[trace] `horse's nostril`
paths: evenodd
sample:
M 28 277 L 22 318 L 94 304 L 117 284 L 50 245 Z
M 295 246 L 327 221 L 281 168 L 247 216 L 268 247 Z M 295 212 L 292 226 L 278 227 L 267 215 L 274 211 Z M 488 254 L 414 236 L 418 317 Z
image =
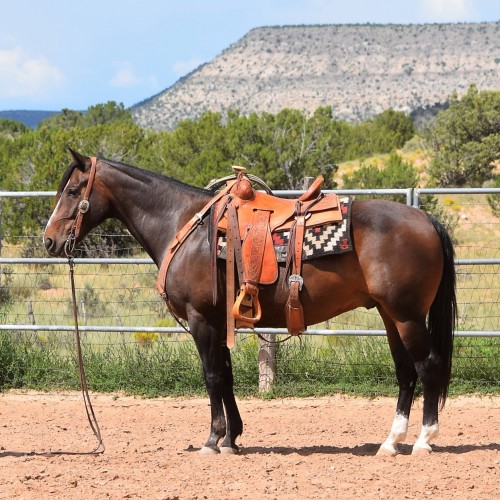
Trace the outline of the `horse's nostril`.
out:
M 48 251 L 51 247 L 53 242 L 51 238 L 45 238 L 44 241 L 45 246 Z

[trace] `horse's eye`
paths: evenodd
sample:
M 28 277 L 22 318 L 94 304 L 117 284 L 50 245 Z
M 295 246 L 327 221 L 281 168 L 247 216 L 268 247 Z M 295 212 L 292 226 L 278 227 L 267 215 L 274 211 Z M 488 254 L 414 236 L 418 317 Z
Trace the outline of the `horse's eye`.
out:
M 68 196 L 73 197 L 77 196 L 79 191 L 78 188 L 74 187 L 73 188 L 69 188 L 67 192 Z

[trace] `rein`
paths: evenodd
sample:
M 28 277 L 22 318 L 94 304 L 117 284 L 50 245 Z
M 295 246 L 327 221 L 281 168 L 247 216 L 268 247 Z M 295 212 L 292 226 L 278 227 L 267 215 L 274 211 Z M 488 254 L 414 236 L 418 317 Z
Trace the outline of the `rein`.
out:
M 288 336 L 282 339 L 278 340 L 274 340 L 274 341 L 264 337 L 262 334 L 256 332 L 256 334 L 260 340 L 268 344 L 273 345 L 280 344 L 287 341 L 291 338 L 294 336 L 291 334 Z M 299 335 L 299 341 L 301 345 L 302 343 L 302 339 Z
M 81 389 L 87 416 L 90 426 L 98 442 L 97 446 L 91 451 L 87 452 L 78 452 L 54 451 L 46 453 L 47 455 L 64 454 L 80 455 L 95 454 L 100 454 L 104 452 L 105 448 L 98 423 L 93 409 L 89 394 L 86 376 L 84 368 L 81 346 L 81 340 L 78 323 L 78 318 L 76 296 L 74 277 L 74 267 L 75 267 L 73 254 L 84 214 L 88 211 L 90 206 L 89 199 L 95 177 L 96 165 L 97 161 L 96 157 L 91 157 L 91 169 L 88 181 L 84 195 L 78 206 L 78 212 L 65 244 L 64 251 L 68 259 L 70 280 L 72 295 L 72 301 L 78 365 Z

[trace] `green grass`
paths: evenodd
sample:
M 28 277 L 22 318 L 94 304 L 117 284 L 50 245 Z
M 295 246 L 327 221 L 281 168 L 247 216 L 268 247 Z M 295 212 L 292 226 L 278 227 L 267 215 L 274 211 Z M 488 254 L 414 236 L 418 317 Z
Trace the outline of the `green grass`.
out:
M 275 383 L 271 392 L 266 397 L 318 396 L 339 393 L 372 397 L 398 395 L 393 365 L 385 338 L 359 337 L 339 337 L 318 339 L 314 337 L 289 340 L 277 346 L 277 369 Z M 125 343 L 96 347 L 94 343 L 83 342 L 85 369 L 90 390 L 100 392 L 112 392 L 121 391 L 127 394 L 147 396 L 190 396 L 206 394 L 200 362 L 194 343 L 187 339 L 177 340 L 172 336 L 161 336 L 147 345 Z M 67 389 L 78 390 L 79 384 L 74 345 L 62 345 L 55 337 L 42 343 L 32 334 L 9 332 L 0 332 L 0 387 L 46 390 Z M 497 361 L 500 349 L 500 339 L 462 338 L 456 340 L 453 374 L 450 394 L 470 393 L 500 394 L 500 365 Z M 236 346 L 232 353 L 235 393 L 241 397 L 258 395 L 258 343 L 255 335 L 239 334 Z

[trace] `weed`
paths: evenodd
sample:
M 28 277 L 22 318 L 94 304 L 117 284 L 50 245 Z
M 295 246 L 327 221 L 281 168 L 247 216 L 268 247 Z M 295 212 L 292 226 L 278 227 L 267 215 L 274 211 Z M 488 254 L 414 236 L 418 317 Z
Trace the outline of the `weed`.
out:
M 137 341 L 140 346 L 144 348 L 148 348 L 152 347 L 153 343 L 157 341 L 158 337 L 158 333 L 146 332 L 136 332 L 134 335 L 135 340 Z

